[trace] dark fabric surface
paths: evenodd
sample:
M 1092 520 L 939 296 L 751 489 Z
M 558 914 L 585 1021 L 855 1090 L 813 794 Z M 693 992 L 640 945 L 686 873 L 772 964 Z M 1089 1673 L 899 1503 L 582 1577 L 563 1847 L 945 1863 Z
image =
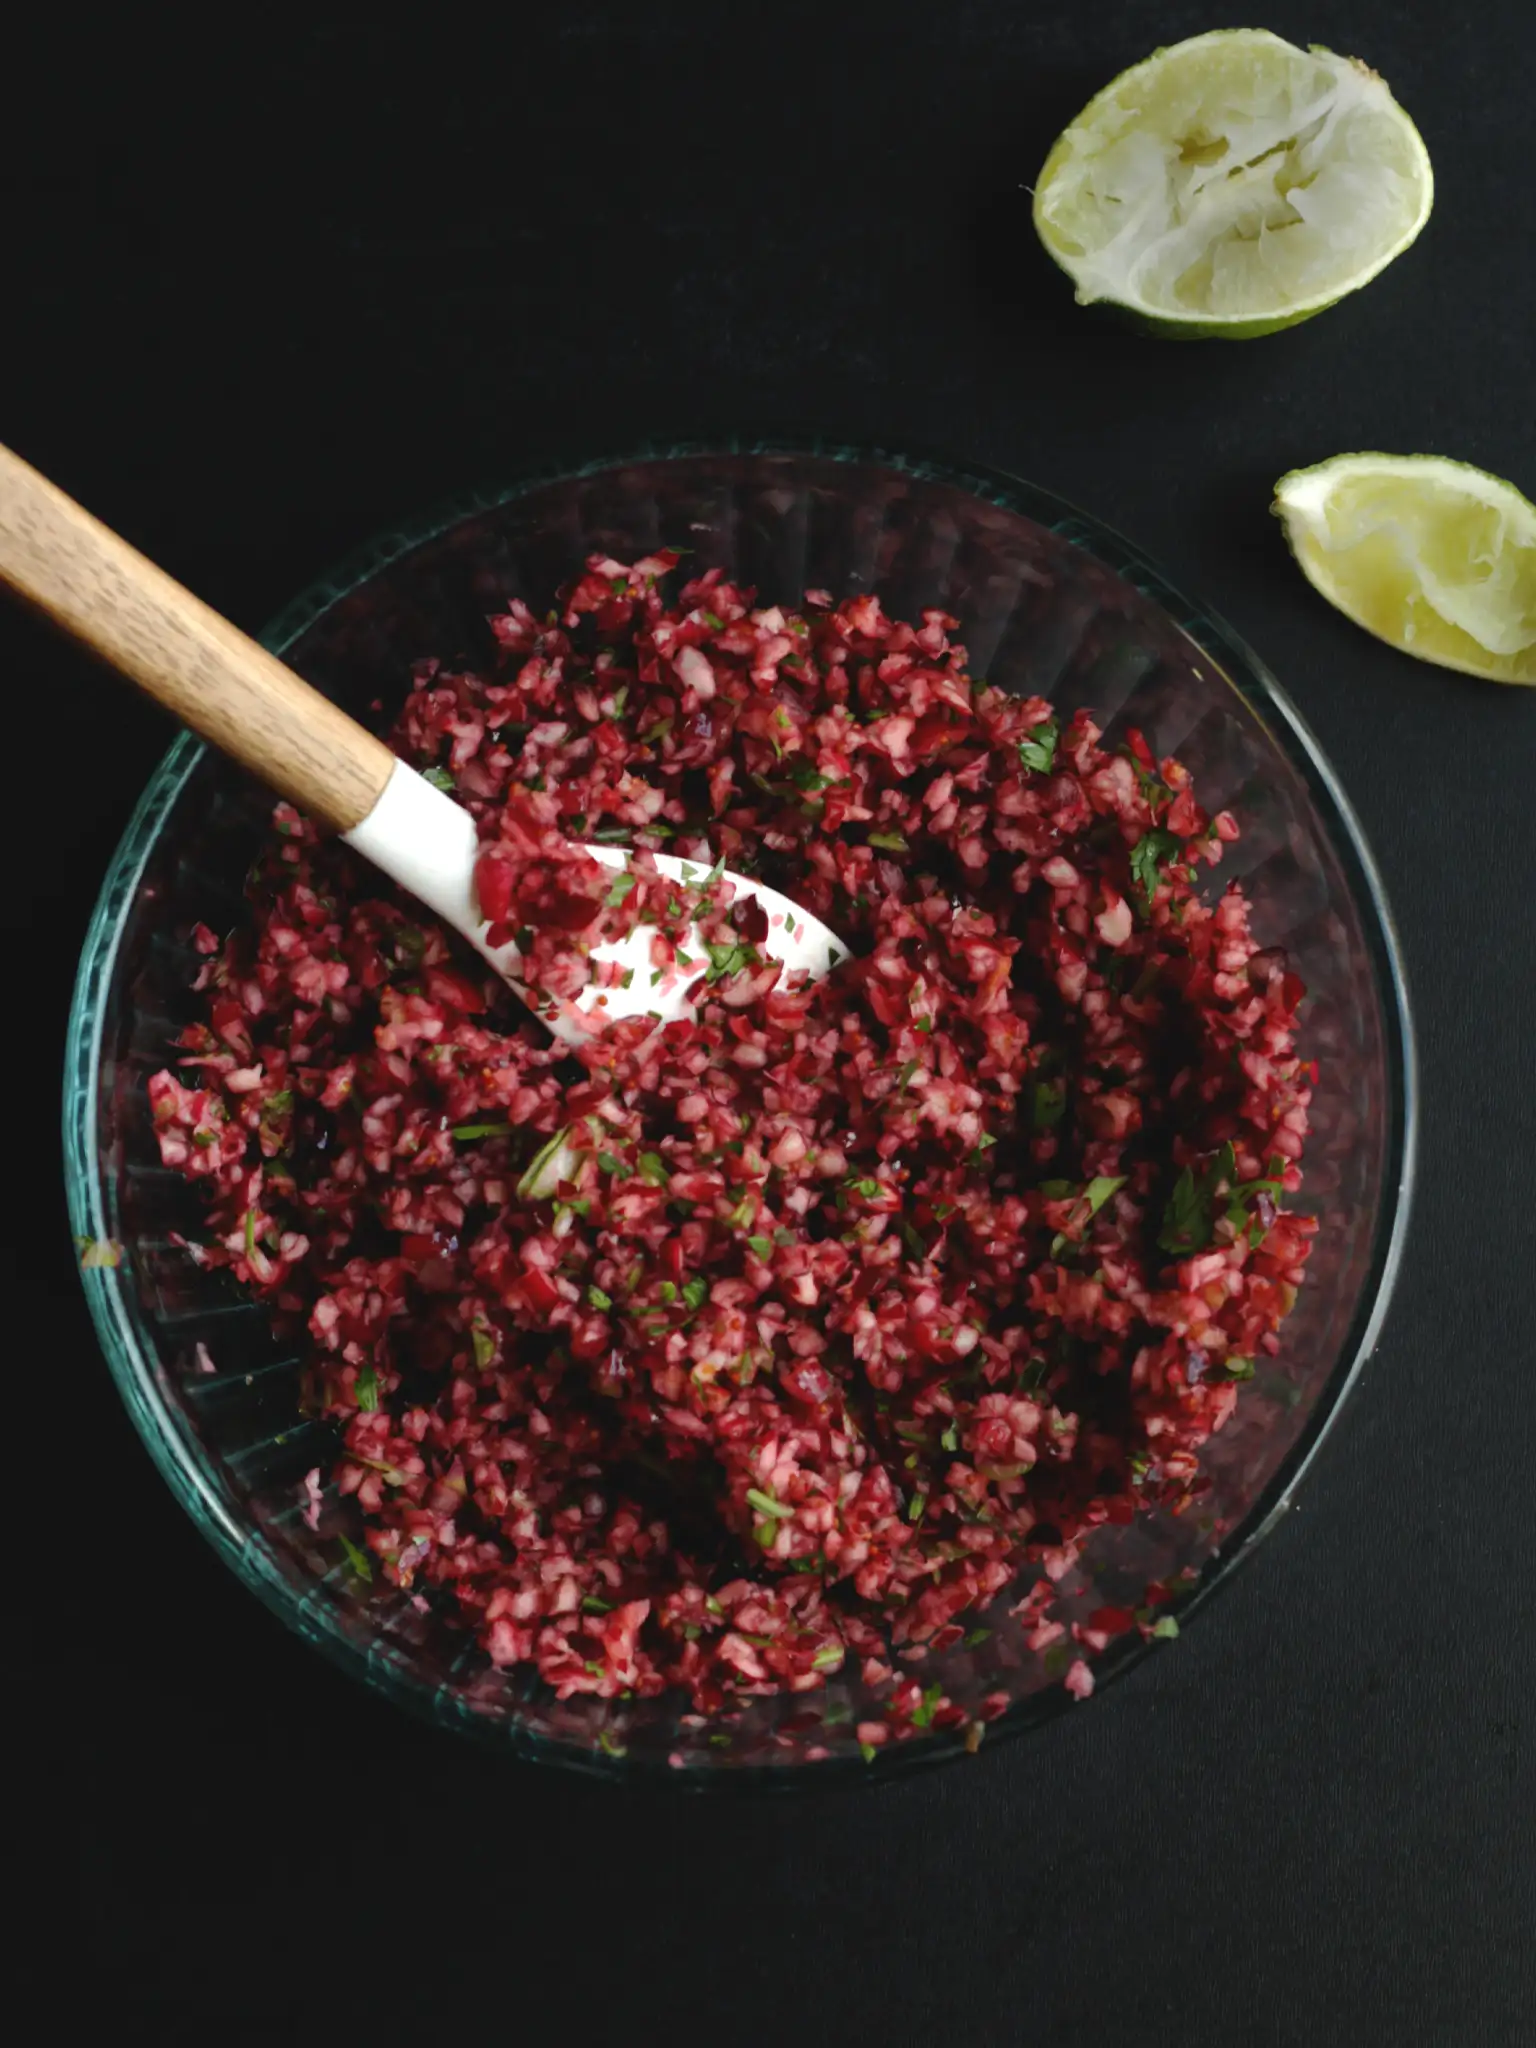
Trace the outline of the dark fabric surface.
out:
M 12 1098 L 23 1120 L 10 1228 L 14 1460 L 41 1495 L 9 1529 L 36 1656 L 19 1790 L 42 1794 L 29 1858 L 58 2011 L 88 1995 L 116 2041 L 554 2039 L 1126 2044 L 1511 2044 L 1536 2042 L 1536 1774 L 1532 1770 L 1533 1244 L 1536 695 L 1475 684 L 1396 657 L 1326 610 L 1290 566 L 1266 503 L 1279 473 L 1344 449 L 1437 450 L 1536 487 L 1536 183 L 1529 168 L 1536 23 L 1528 0 L 1470 6 L 1274 0 L 1269 26 L 1366 56 L 1418 120 L 1440 175 L 1437 212 L 1420 245 L 1361 296 L 1293 334 L 1234 348 L 1152 345 L 1080 311 L 1031 238 L 1024 190 L 1064 120 L 1119 68 L 1214 19 L 1195 4 L 916 4 L 634 9 L 572 2 L 519 16 L 416 9 L 408 26 L 280 28 L 258 11 L 175 40 L 145 15 L 59 20 L 10 72 L 5 435 L 103 517 L 249 628 L 366 534 L 469 483 L 682 430 L 799 423 L 1013 468 L 1117 525 L 1232 621 L 1290 688 L 1344 778 L 1380 860 L 1405 943 L 1424 1062 L 1420 1193 L 1407 1263 L 1381 1345 L 1291 1516 L 1186 1637 L 1097 1701 L 1016 1744 L 886 1790 L 754 1804 L 634 1796 L 498 1763 L 417 1726 L 336 1676 L 238 1588 L 172 1502 L 120 1410 L 80 1302 L 58 1189 L 55 1090 L 70 975 L 101 870 L 168 732 L 159 717 L 9 607 L 0 616 L 12 736 Z M 44 841 L 20 839 L 28 804 L 53 822 Z

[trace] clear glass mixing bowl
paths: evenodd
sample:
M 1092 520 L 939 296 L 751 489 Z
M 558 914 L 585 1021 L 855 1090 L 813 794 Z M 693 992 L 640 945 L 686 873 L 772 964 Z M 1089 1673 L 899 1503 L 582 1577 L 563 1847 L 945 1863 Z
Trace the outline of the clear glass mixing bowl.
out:
M 1204 804 L 1236 812 L 1244 834 L 1218 873 L 1243 877 L 1261 945 L 1283 944 L 1308 985 L 1303 1046 L 1320 1070 L 1302 1200 L 1323 1222 L 1282 1353 L 1244 1391 L 1232 1423 L 1207 1446 L 1202 1511 L 1099 1531 L 1073 1597 L 1082 1610 L 1135 1598 L 1149 1579 L 1188 1574 L 1181 1615 L 1202 1601 L 1284 1509 L 1380 1328 L 1404 1232 L 1413 1154 L 1413 1060 L 1406 991 L 1382 888 L 1353 814 L 1321 752 L 1272 678 L 1221 622 L 1177 594 L 1135 549 L 1048 494 L 1006 476 L 832 444 L 785 448 L 753 441 L 729 448 L 667 448 L 486 491 L 376 542 L 296 602 L 263 635 L 267 646 L 361 717 L 402 697 L 413 658 L 485 654 L 488 616 L 519 594 L 539 606 L 593 551 L 628 559 L 672 543 L 785 604 L 818 585 L 838 595 L 872 589 L 899 618 L 935 604 L 960 617 L 973 671 L 1004 687 L 1090 708 L 1111 734 L 1128 722 L 1190 766 Z M 72 1228 L 123 1245 L 122 1264 L 83 1275 L 104 1352 L 133 1420 L 177 1497 L 228 1563 L 290 1626 L 368 1684 L 434 1720 L 527 1757 L 687 1786 L 824 1784 L 842 1774 L 869 1780 L 962 1751 L 961 1735 L 931 1732 L 862 1759 L 860 1686 L 841 1677 L 822 1695 L 760 1701 L 727 1723 L 689 1727 L 680 1700 L 559 1702 L 526 1675 L 494 1671 L 465 1635 L 385 1586 L 360 1584 L 343 1559 L 351 1509 L 328 1493 L 318 1533 L 301 1519 L 303 1473 L 330 1460 L 329 1428 L 299 1415 L 296 1358 L 276 1343 L 264 1313 L 167 1242 L 196 1221 L 196 1195 L 159 1164 L 144 1088 L 192 1011 L 190 925 L 230 923 L 271 801 L 225 761 L 184 735 L 154 775 L 111 866 L 82 956 L 68 1042 L 64 1126 Z M 1001 1692 L 1010 1703 L 986 1739 L 1034 1725 L 1064 1702 L 1060 1658 L 1028 1652 L 1001 1600 L 986 1640 L 910 1667 L 967 1708 Z M 1097 1661 L 1100 1686 L 1145 1652 L 1133 1635 Z M 198 1370 L 199 1343 L 218 1370 Z

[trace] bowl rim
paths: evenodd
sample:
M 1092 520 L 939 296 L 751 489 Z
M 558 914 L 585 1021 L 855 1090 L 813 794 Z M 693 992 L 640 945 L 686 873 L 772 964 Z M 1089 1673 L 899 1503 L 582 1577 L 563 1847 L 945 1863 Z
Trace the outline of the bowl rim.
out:
M 455 495 L 377 534 L 303 589 L 256 637 L 280 657 L 327 609 L 405 555 L 472 517 L 552 485 L 633 467 L 734 456 L 797 457 L 884 468 L 913 479 L 939 481 L 1036 522 L 1118 574 L 1156 604 L 1220 671 L 1306 782 L 1359 914 L 1375 979 L 1386 1055 L 1389 1120 L 1381 1202 L 1365 1281 L 1330 1380 L 1280 1469 L 1174 1610 L 1182 1623 L 1201 1609 L 1284 1516 L 1378 1341 L 1402 1262 L 1415 1182 L 1419 1113 L 1417 1057 L 1401 946 L 1380 874 L 1354 810 L 1317 738 L 1266 665 L 1217 613 L 1185 596 L 1137 546 L 1063 497 L 994 466 L 805 432 L 649 440 L 623 453 L 530 468 L 516 477 Z M 234 1519 L 205 1478 L 195 1444 L 180 1427 L 136 1331 L 137 1302 L 124 1269 L 97 1267 L 80 1271 L 89 1311 L 119 1395 L 159 1471 L 190 1518 L 234 1573 L 289 1627 L 353 1676 L 435 1725 L 477 1735 L 498 1753 L 557 1764 L 611 1781 L 651 1782 L 689 1790 L 799 1790 L 881 1782 L 965 1753 L 961 1735 L 947 1732 L 880 1750 L 869 1764 L 841 1758 L 781 1765 L 667 1765 L 606 1755 L 521 1729 L 445 1712 L 439 1694 L 383 1665 L 300 1603 L 266 1558 L 259 1531 Z M 128 912 L 162 826 L 207 748 L 190 732 L 177 736 L 150 778 L 111 859 L 83 943 L 68 1021 L 64 1067 L 63 1142 L 69 1227 L 77 1240 L 109 1238 L 111 1221 L 99 1166 L 97 1111 L 102 1021 Z M 987 1729 L 986 1748 L 1044 1723 L 1072 1703 L 1059 1682 L 1016 1702 Z M 1141 1660 L 1153 1646 L 1133 1635 L 1114 1644 L 1094 1665 L 1097 1692 Z

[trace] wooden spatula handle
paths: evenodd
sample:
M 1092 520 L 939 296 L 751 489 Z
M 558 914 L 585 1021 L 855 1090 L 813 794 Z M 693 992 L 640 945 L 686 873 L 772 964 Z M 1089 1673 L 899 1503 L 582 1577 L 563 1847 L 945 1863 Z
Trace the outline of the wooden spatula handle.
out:
M 8 449 L 0 445 L 0 578 L 220 749 L 324 824 L 345 832 L 370 813 L 396 765 L 392 751 L 264 649 L 183 588 Z

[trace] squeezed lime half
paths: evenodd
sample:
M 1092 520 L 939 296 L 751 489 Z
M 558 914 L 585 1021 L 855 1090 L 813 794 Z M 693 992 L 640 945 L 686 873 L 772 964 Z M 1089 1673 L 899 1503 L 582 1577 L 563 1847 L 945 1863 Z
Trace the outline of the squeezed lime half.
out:
M 1414 241 L 1432 211 L 1433 175 L 1424 142 L 1381 78 L 1362 63 L 1315 46 L 1305 51 L 1266 30 L 1215 31 L 1156 52 L 1101 91 L 1058 139 L 1037 181 L 1033 219 L 1045 248 L 1072 278 L 1079 301 L 1113 303 L 1159 333 L 1181 338 L 1250 338 L 1296 325 L 1367 283 Z

